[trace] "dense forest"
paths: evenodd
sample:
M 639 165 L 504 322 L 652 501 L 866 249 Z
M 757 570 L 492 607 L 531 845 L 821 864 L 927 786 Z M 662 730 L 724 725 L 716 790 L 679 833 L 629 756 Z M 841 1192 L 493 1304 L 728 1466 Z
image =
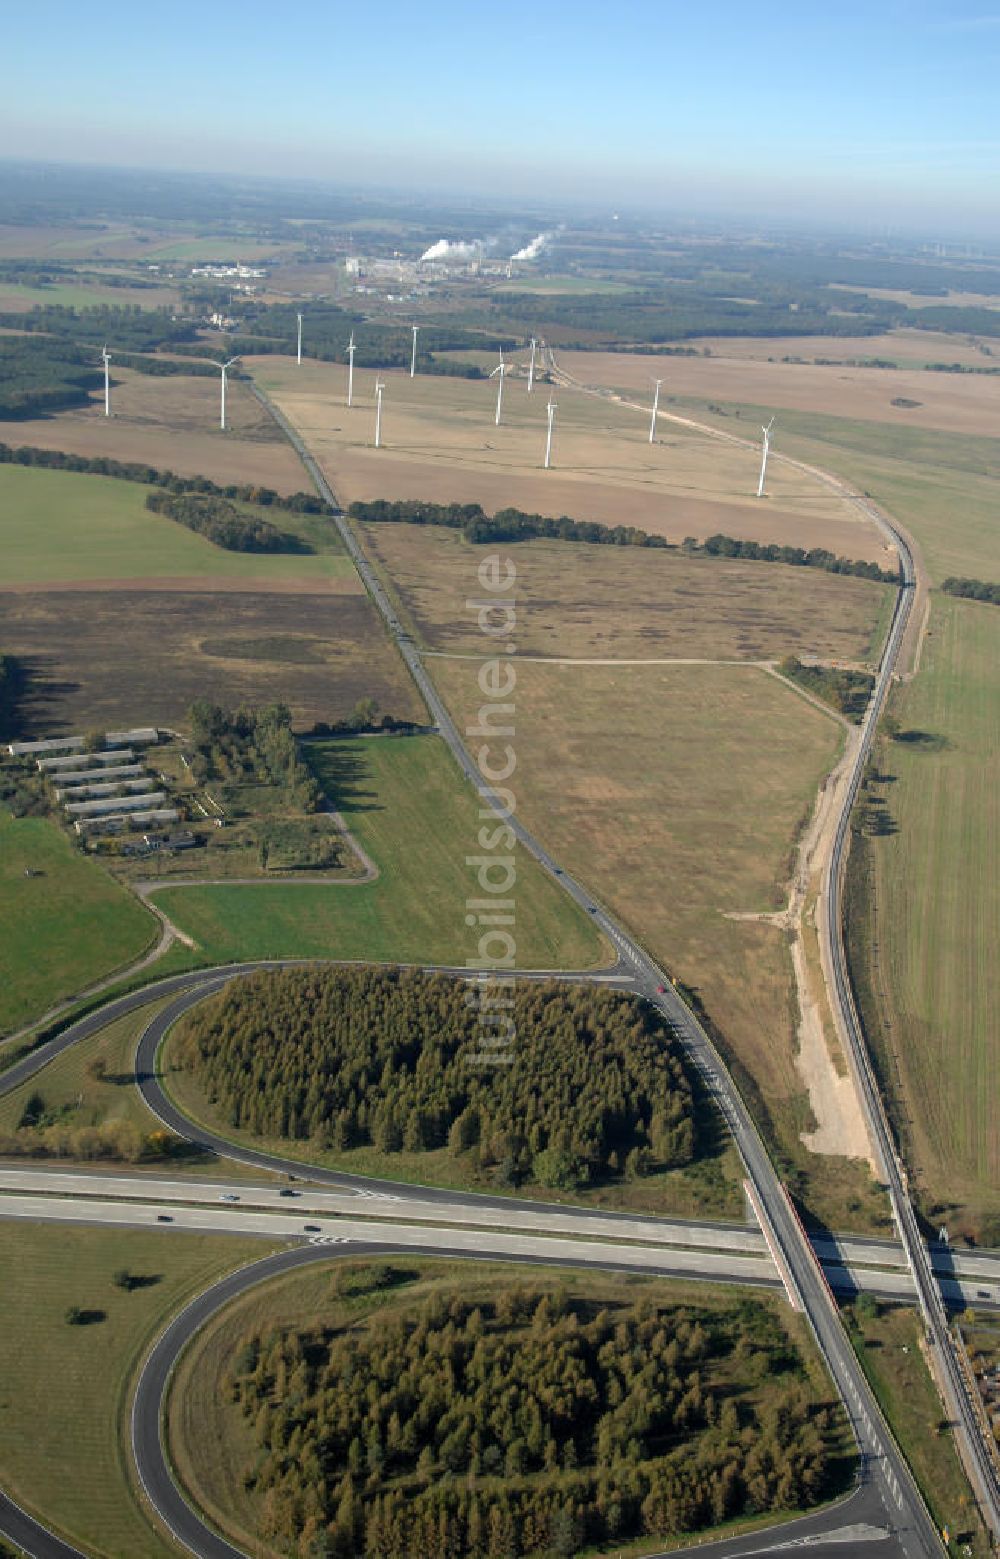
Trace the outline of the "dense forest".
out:
M 104 305 L 82 309 L 53 305 L 40 306 L 24 312 L 0 312 L 0 327 L 54 338 L 62 348 L 67 343 L 89 346 L 98 352 L 106 343 L 121 351 L 148 352 L 160 347 L 189 341 L 196 336 L 198 325 L 194 319 L 179 319 L 170 310 L 151 310 L 132 305 Z
M 556 1288 L 506 1287 L 485 1303 L 443 1286 L 409 1309 L 390 1295 L 368 1321 L 300 1330 L 264 1328 L 245 1335 L 224 1385 L 252 1432 L 255 1450 L 243 1473 L 244 1485 L 260 1495 L 259 1533 L 288 1552 L 374 1559 L 517 1559 L 521 1556 L 571 1557 L 585 1546 L 668 1539 L 744 1515 L 809 1507 L 830 1493 L 838 1475 L 830 1408 L 810 1400 L 801 1359 L 768 1309 L 749 1299 L 730 1311 L 582 1300 Z M 349 1270 L 334 1278 L 336 1296 L 407 1276 L 377 1267 L 355 1277 Z
M 199 493 L 175 494 L 167 492 L 153 492 L 146 497 L 146 507 L 153 512 L 164 515 L 201 535 L 214 544 L 227 550 L 238 552 L 278 554 L 308 553 L 314 550 L 303 538 L 283 532 L 260 518 L 242 513 L 228 499 Z
M 787 656 L 778 667 L 782 675 L 795 682 L 858 724 L 863 717 L 874 685 L 874 677 L 868 673 L 842 669 L 827 666 L 805 665 L 796 656 Z
M 517 1065 L 484 1070 L 468 1063 L 482 1043 L 482 1016 L 469 1005 L 466 981 L 422 972 L 362 968 L 347 970 L 300 969 L 262 974 L 234 982 L 188 1015 L 175 1053 L 179 1063 L 193 1073 L 229 1126 L 262 1135 L 306 1139 L 339 1152 L 368 1144 L 387 1154 L 446 1148 L 503 1184 L 533 1183 L 564 1189 L 591 1182 L 630 1178 L 691 1163 L 697 1149 L 692 1093 L 678 1047 L 655 1010 L 623 993 L 526 981 L 513 986 L 506 1021 L 516 1033 Z
M 987 582 L 968 578 L 952 576 L 944 580 L 940 588 L 948 594 L 983 602 L 1000 605 L 1000 584 Z
M 16 658 L 8 654 L 0 653 L 0 740 L 10 740 L 17 735 L 18 725 L 18 707 L 23 689 L 24 677 L 23 667 Z
M 475 544 L 508 543 L 542 538 L 602 545 L 631 546 L 675 550 L 664 538 L 630 526 L 607 526 L 598 522 L 578 521 L 566 516 L 555 518 L 526 513 L 511 506 L 489 517 L 478 504 L 441 504 L 417 500 L 354 501 L 347 511 L 354 520 L 371 523 L 406 523 L 458 529 L 465 540 Z M 899 574 L 868 561 L 845 559 L 819 547 L 808 550 L 798 547 L 741 540 L 717 533 L 700 544 L 695 537 L 687 537 L 682 545 L 685 553 L 768 562 L 777 562 L 897 584 Z
M 227 784 L 240 784 L 254 781 L 284 789 L 295 806 L 306 812 L 315 812 L 320 800 L 320 790 L 314 775 L 301 759 L 297 743 L 291 731 L 291 715 L 286 705 L 277 704 L 256 708 L 241 707 L 232 712 L 205 700 L 198 700 L 190 708 L 188 718 L 192 753 L 190 761 L 193 775 L 199 783 L 215 780 Z
M 232 484 L 221 486 L 203 476 L 184 477 L 140 463 L 120 461 L 106 456 L 89 456 L 24 446 L 13 446 L 0 442 L 0 463 L 99 475 L 162 487 L 174 494 L 193 493 L 217 496 L 231 500 L 302 514 L 329 514 L 329 506 L 313 493 L 300 492 L 285 497 L 269 488 L 248 484 Z
M 94 362 L 92 355 L 74 346 L 44 339 L 11 336 L 0 339 L 0 421 L 32 417 L 87 403 L 90 392 L 103 384 L 103 368 Z

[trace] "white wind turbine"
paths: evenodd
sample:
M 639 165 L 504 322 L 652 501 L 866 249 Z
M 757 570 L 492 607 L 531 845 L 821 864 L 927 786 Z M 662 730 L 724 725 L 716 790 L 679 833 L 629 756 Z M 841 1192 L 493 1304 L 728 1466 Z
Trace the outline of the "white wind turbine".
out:
M 354 335 L 352 331 L 347 349 L 349 364 L 347 398 L 347 407 L 352 407 L 353 393 L 354 355 L 356 349 Z
M 374 444 L 376 449 L 381 447 L 381 432 L 382 398 L 385 387 L 384 383 L 377 379 L 375 387 L 376 403 L 376 414 L 375 435 Z
M 228 370 L 239 360 L 239 356 L 235 356 L 224 363 L 216 363 L 215 366 L 221 370 L 221 395 L 220 426 L 222 430 L 226 430 L 226 391 Z
M 105 400 L 105 413 L 106 417 L 110 417 L 110 374 L 109 370 L 110 356 L 106 343 L 101 354 L 104 366 Z
M 757 497 L 761 498 L 764 494 L 766 472 L 770 443 L 770 436 L 774 421 L 774 416 L 766 426 L 762 426 L 763 439 L 761 468 L 757 493 Z
M 649 436 L 649 441 L 651 444 L 655 442 L 659 397 L 662 380 L 658 379 L 654 381 L 654 395 Z
M 536 352 L 536 338 L 531 338 L 530 345 L 531 350 L 530 354 L 528 384 L 527 388 L 529 394 L 533 392 Z
M 489 377 L 498 377 L 498 392 L 495 419 L 495 425 L 499 427 L 501 423 L 503 388 L 507 366 L 503 357 L 503 351 L 501 346 L 499 366 L 493 370 Z
M 302 344 L 303 322 L 303 316 L 301 312 L 297 312 L 297 363 L 300 367 L 302 360 Z
M 555 402 L 550 398 L 547 406 L 548 422 L 546 446 L 544 464 L 544 469 L 549 469 L 551 462 L 551 455 L 554 419 L 554 415 L 557 408 Z
M 417 354 L 417 335 L 420 327 L 414 324 L 411 328 L 412 330 L 412 343 L 410 373 L 411 379 L 415 377 L 416 362 Z

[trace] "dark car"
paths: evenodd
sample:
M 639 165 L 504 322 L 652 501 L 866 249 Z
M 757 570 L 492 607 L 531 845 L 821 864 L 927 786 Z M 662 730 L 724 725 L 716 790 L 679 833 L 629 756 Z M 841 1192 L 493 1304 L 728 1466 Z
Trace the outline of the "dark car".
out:
M 305 1232 L 314 1233 L 322 1233 L 320 1225 L 310 1224 L 305 1224 L 303 1227 Z
M 156 1221 L 163 1223 L 168 1223 L 173 1221 L 172 1216 L 161 1212 L 157 1217 Z
M 297 1191 L 289 1187 L 282 1187 L 279 1191 L 279 1196 L 283 1198 L 293 1198 L 301 1195 Z

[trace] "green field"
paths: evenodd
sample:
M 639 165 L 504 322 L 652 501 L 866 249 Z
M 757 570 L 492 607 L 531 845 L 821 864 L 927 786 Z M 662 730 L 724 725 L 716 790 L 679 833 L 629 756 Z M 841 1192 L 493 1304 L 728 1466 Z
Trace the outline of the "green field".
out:
M 59 307 L 81 309 L 99 307 L 117 307 L 138 305 L 150 309 L 161 309 L 175 301 L 177 294 L 168 288 L 115 287 L 81 282 L 65 282 L 42 286 L 11 284 L 0 285 L 0 311 L 23 311 L 37 307 Z
M 480 894 L 474 869 L 465 865 L 465 856 L 479 853 L 477 802 L 439 738 L 424 735 L 316 743 L 310 749 L 319 778 L 381 873 L 376 881 L 359 885 L 287 884 L 162 889 L 155 901 L 214 961 L 288 955 L 381 961 L 463 963 L 476 955 L 477 933 L 465 926 L 466 900 Z M 611 957 L 583 915 L 530 858 L 518 851 L 515 889 L 517 957 L 520 967 L 577 968 L 602 964 Z
M 226 551 L 174 521 L 145 509 L 145 499 L 151 489 L 141 484 L 93 475 L 5 465 L 0 466 L 0 534 L 3 544 L 3 583 L 9 585 L 171 577 L 245 580 L 249 582 L 298 579 L 320 585 L 327 579 L 352 576 L 354 565 L 331 538 L 328 551 L 311 555 L 262 555 Z M 270 521 L 285 529 L 296 528 L 296 518 L 275 512 Z
M 907 1147 L 925 1196 L 962 1209 L 973 1220 L 992 1213 L 995 1231 L 1000 1232 L 1000 1135 L 995 1104 L 1000 1094 L 1000 1056 L 995 1019 L 1000 1000 L 1000 877 L 997 872 L 996 842 L 1000 828 L 1000 699 L 997 694 L 997 668 L 1000 663 L 1000 615 L 995 608 L 936 595 L 919 675 L 897 695 L 892 706 L 905 738 L 880 742 L 877 770 L 895 778 L 874 788 L 897 830 L 866 842 L 858 856 L 874 894 L 878 1003 L 889 1023 L 868 1023 L 889 1055 L 888 1076 L 900 1080 L 908 1105 Z
M 152 915 L 98 865 L 79 854 L 56 825 L 43 818 L 14 818 L 0 811 L 0 980 L 0 1032 L 14 1031 L 81 990 L 141 956 L 155 939 L 157 928 Z M 25 878 L 26 867 L 40 875 Z
M 0 1338 L 0 1482 L 7 1493 L 97 1559 L 169 1559 L 177 1550 L 153 1530 L 128 1482 L 125 1442 L 125 1412 L 130 1380 L 147 1346 L 181 1304 L 225 1272 L 268 1253 L 268 1241 L 224 1237 L 4 1223 L 0 1225 L 0 1268 L 3 1272 L 4 1325 Z M 105 1313 L 105 1319 L 88 1325 L 68 1325 L 64 1316 L 71 1305 Z M 112 1273 L 124 1267 L 147 1282 L 128 1293 L 112 1284 Z

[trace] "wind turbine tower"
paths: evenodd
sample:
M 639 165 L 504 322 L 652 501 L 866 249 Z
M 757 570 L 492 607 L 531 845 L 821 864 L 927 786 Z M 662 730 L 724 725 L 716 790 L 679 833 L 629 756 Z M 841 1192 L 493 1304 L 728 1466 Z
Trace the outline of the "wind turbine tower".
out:
M 302 345 L 303 317 L 301 312 L 297 312 L 297 363 L 300 367 L 302 360 Z
M 104 366 L 105 398 L 105 413 L 106 417 L 110 417 L 110 375 L 109 371 L 110 357 L 106 343 L 101 353 Z
M 376 413 L 375 436 L 374 444 L 376 449 L 381 447 L 381 431 L 382 399 L 385 386 L 383 382 L 377 379 L 375 387 L 376 403 Z
M 349 363 L 347 399 L 347 405 L 349 409 L 352 406 L 353 394 L 353 383 L 355 344 L 354 335 L 352 331 L 347 348 Z
M 501 423 L 503 388 L 506 369 L 506 364 L 503 357 L 502 346 L 500 352 L 500 361 L 498 367 L 492 371 L 489 378 L 498 377 L 498 393 L 495 418 L 495 424 L 498 428 Z
M 762 457 L 757 495 L 758 499 L 764 495 L 766 471 L 769 452 L 771 430 L 773 426 L 774 418 L 765 426 L 762 425 L 763 442 L 762 449 Z
M 649 441 L 652 445 L 655 441 L 659 398 L 662 381 L 658 379 L 654 381 L 654 396 L 649 436 Z
M 239 356 L 235 356 L 225 363 L 216 365 L 221 371 L 221 391 L 220 426 L 223 432 L 226 428 L 226 394 L 228 370 L 239 360 Z
M 420 327 L 417 325 L 412 325 L 412 344 L 410 374 L 411 379 L 415 377 L 416 362 L 417 354 L 417 335 Z
M 554 417 L 556 409 L 556 403 L 550 399 L 547 406 L 548 424 L 546 446 L 544 464 L 544 469 L 549 469 L 551 464 L 551 454 L 553 433 Z
M 533 390 L 536 354 L 536 338 L 531 338 L 530 347 L 530 354 L 528 384 L 527 388 L 529 395 Z

